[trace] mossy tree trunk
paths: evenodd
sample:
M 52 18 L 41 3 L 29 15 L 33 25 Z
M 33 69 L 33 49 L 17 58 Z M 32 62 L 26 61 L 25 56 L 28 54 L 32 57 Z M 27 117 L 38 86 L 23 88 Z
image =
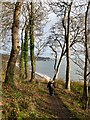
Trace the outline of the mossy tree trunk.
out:
M 21 36 L 21 51 L 19 61 L 19 66 L 20 72 L 19 75 L 20 73 L 20 78 L 23 79 L 24 77 L 24 44 L 23 35 L 25 27 L 25 24 L 22 29 Z M 25 21 L 25 23 L 26 23 L 26 22 Z
M 28 28 L 27 21 L 26 19 L 25 24 L 22 29 L 21 38 L 22 43 L 21 44 L 21 49 L 20 60 L 19 64 L 20 72 L 20 78 L 27 78 L 28 74 L 27 75 L 28 69 Z M 23 40 L 23 37 L 23 33 L 25 33 L 25 36 Z
M 22 39 L 21 49 L 20 60 L 19 66 L 20 70 L 20 78 L 23 78 L 24 76 L 24 44 Z
M 31 3 L 31 9 L 29 21 L 30 29 L 30 53 L 31 67 L 31 76 L 30 83 L 35 77 L 35 69 L 36 67 L 35 62 L 34 49 L 34 5 L 32 0 Z
M 19 47 L 18 33 L 19 31 L 19 22 L 21 9 L 22 5 L 22 0 L 21 1 L 21 2 L 16 2 L 15 7 L 13 19 L 12 32 L 12 48 L 9 61 L 7 67 L 7 69 L 5 79 L 5 83 L 13 87 L 14 85 L 14 71 L 16 63 L 17 58 L 19 53 L 20 48 Z
M 25 35 L 24 48 L 24 65 L 25 67 L 24 66 L 25 70 L 25 78 L 29 77 L 28 76 L 28 26 L 27 24 L 25 31 Z

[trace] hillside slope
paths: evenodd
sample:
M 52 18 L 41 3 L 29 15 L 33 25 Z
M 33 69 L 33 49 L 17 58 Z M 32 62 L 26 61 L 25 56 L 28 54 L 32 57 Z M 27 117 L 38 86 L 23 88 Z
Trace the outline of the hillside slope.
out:
M 36 83 L 36 80 L 31 83 L 29 81 L 25 80 L 21 80 L 19 77 L 19 72 L 18 68 L 16 68 L 15 75 L 15 88 L 11 88 L 10 86 L 6 86 L 3 82 L 2 85 L 2 120 L 43 120 L 89 120 L 90 118 L 90 108 L 88 111 L 84 111 L 82 108 L 82 103 L 83 105 L 81 94 L 82 96 L 83 87 L 82 83 L 76 82 L 72 82 L 71 85 L 72 92 L 69 92 L 64 89 L 65 88 L 65 84 L 64 82 L 60 80 L 56 82 L 57 84 L 56 88 L 55 89 L 55 94 L 54 96 L 50 96 L 47 87 L 47 81 L 44 79 L 39 77 L 38 79 L 38 83 Z M 4 83 L 5 72 L 6 68 L 6 60 L 8 60 L 4 57 L 2 60 L 2 77 Z
M 8 120 L 11 119 L 11 120 L 19 118 L 18 119 L 32 120 L 37 119 L 43 118 L 41 119 L 43 120 L 49 119 L 54 120 L 54 119 L 58 120 L 70 119 L 74 120 L 76 118 L 74 114 L 72 114 L 68 108 L 64 105 L 62 101 L 58 96 L 56 93 L 54 96 L 50 96 L 48 93 L 47 86 L 46 82 L 41 82 L 40 84 L 32 83 L 33 84 L 27 83 L 20 83 L 13 89 L 7 86 L 3 85 L 3 91 L 4 89 L 3 98 L 3 117 L 5 120 L 8 119 Z

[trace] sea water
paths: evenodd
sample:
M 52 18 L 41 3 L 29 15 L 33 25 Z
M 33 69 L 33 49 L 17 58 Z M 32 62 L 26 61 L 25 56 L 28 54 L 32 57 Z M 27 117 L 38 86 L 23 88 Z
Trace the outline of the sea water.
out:
M 52 79 L 55 73 L 54 66 L 54 60 L 45 60 L 47 61 L 43 60 L 38 61 L 40 60 L 36 61 L 36 73 L 49 79 L 49 78 Z M 82 80 L 83 78 L 83 76 L 80 76 L 78 73 L 78 71 L 82 72 L 82 71 L 76 64 L 71 61 L 70 62 L 70 76 L 71 80 L 78 81 L 78 80 Z M 58 74 L 57 79 L 64 79 L 65 81 L 66 75 L 66 62 L 67 61 L 63 60 L 60 66 L 60 68 Z M 30 62 L 29 63 L 30 65 Z

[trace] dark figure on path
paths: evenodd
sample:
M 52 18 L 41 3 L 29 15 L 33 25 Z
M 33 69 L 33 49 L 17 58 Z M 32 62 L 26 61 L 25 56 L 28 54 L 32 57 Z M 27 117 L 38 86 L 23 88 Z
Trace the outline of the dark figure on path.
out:
M 49 92 L 51 96 L 54 95 L 54 87 L 55 87 L 53 83 L 54 82 L 49 81 L 47 87 L 49 90 Z

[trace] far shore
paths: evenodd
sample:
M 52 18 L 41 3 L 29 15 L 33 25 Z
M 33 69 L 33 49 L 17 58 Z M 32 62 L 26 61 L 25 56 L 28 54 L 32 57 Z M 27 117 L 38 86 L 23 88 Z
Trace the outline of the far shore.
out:
M 48 81 L 52 79 L 48 76 L 37 72 L 36 73 L 36 79 L 44 79 Z M 9 58 L 9 55 L 5 54 L 2 54 L 2 58 L 0 58 L 6 62 L 4 63 L 8 62 Z M 78 82 L 83 83 L 84 81 L 83 80 L 79 80 L 75 81 L 76 80 L 71 80 L 71 82 Z M 19 65 L 18 64 L 18 60 L 17 60 L 16 64 L 17 68 Z M 66 80 L 60 79 L 64 81 Z M 1 55 L 1 54 L 0 53 L 0 55 Z M 46 59 L 47 59 L 47 58 L 46 57 Z M 58 80 L 58 79 L 57 78 L 57 80 Z

